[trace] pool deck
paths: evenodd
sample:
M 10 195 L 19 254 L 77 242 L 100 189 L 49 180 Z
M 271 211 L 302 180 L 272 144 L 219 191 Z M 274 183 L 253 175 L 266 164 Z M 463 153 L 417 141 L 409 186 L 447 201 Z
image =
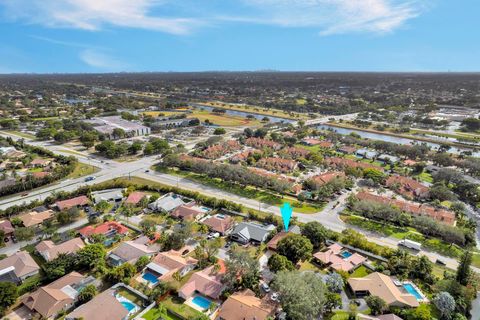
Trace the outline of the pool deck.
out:
M 421 299 L 417 299 L 417 301 L 420 303 L 427 303 L 431 302 L 429 300 L 417 286 L 411 281 L 402 281 L 401 284 L 402 289 L 409 293 L 407 289 L 403 287 L 404 285 L 408 284 L 412 286 L 415 290 L 421 297 Z

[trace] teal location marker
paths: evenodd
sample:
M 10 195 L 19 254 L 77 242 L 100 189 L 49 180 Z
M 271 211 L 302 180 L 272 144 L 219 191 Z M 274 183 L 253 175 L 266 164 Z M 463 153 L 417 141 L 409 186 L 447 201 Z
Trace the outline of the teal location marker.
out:
M 289 225 L 293 210 L 289 202 L 284 202 L 282 206 L 281 208 L 280 206 L 281 212 L 281 213 L 285 230 L 286 231 L 288 231 Z

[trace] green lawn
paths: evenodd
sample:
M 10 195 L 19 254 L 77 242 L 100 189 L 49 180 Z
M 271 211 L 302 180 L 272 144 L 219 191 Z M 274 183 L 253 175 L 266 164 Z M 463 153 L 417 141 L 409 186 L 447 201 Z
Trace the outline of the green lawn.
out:
M 74 167 L 74 171 L 67 176 L 68 179 L 74 179 L 85 176 L 93 174 L 99 171 L 97 167 L 90 165 L 78 162 L 75 168 Z
M 420 181 L 429 183 L 433 183 L 433 177 L 428 173 L 424 171 L 420 174 L 413 176 L 416 177 L 420 180 Z
M 23 138 L 30 139 L 35 139 L 36 137 L 34 135 L 27 133 L 19 131 L 13 130 L 7 130 L 6 132 Z
M 134 303 L 139 306 L 142 306 L 144 301 L 138 296 L 130 291 L 122 287 L 121 287 L 117 289 L 117 292 L 122 296 L 126 298 Z
M 361 278 L 367 276 L 369 273 L 368 269 L 364 266 L 363 265 L 359 267 L 350 275 L 350 277 L 355 278 Z
M 177 297 L 169 296 L 162 303 L 166 308 L 180 315 L 186 319 L 192 319 L 202 314 L 202 313 L 194 309 L 189 306 L 184 304 L 184 300 Z
M 314 264 L 309 261 L 304 261 L 306 262 L 301 263 L 299 270 L 302 271 L 311 271 L 318 272 L 323 274 L 327 273 L 326 272 L 318 267 Z
M 166 313 L 161 311 L 157 308 L 152 308 L 146 313 L 142 316 L 143 319 L 148 320 L 155 320 L 159 319 L 170 320 L 184 320 L 180 318 L 167 311 Z

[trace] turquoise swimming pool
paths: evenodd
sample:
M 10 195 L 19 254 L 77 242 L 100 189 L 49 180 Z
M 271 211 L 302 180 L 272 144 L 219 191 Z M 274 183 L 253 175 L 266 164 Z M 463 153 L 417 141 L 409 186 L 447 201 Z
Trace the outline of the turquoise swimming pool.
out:
M 423 298 L 422 296 L 411 283 L 405 283 L 401 286 L 403 286 L 407 292 L 413 295 L 414 295 L 417 300 L 423 300 Z
M 352 253 L 348 251 L 344 251 L 339 254 L 345 259 L 350 258 L 348 257 L 352 256 Z
M 205 310 L 209 308 L 212 302 L 208 299 L 204 297 L 200 296 L 196 296 L 192 299 L 192 303 L 193 303 L 199 307 Z
M 128 311 L 130 312 L 136 308 L 135 304 L 131 303 L 133 302 L 127 301 L 122 301 L 121 303 L 123 307 Z
M 142 275 L 142 278 L 152 284 L 157 284 L 158 282 L 158 278 L 154 275 L 152 273 L 146 272 Z

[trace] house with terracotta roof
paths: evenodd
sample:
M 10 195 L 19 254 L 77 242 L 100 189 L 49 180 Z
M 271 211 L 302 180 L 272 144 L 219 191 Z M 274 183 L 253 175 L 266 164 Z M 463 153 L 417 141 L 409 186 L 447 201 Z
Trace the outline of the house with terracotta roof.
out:
M 128 319 L 129 312 L 115 296 L 117 290 L 110 288 L 97 295 L 91 300 L 84 304 L 78 307 L 65 317 L 65 320 L 75 320 L 79 319 L 92 320 L 124 320 Z
M 188 281 L 179 289 L 178 294 L 181 298 L 187 300 L 198 294 L 215 300 L 219 299 L 219 298 L 226 287 L 222 282 L 222 278 L 225 270 L 216 271 L 214 266 L 211 266 L 205 269 L 194 273 Z M 223 260 L 219 260 L 218 263 L 224 264 Z
M 338 148 L 337 151 L 343 154 L 354 154 L 357 150 L 357 148 L 352 146 L 342 146 Z
M 294 147 L 290 147 L 282 149 L 278 153 L 278 154 L 284 157 L 293 159 L 304 158 L 308 157 L 311 153 L 310 151 L 305 149 L 306 148 Z
M 135 191 L 131 193 L 130 193 L 125 201 L 126 204 L 134 205 L 138 205 L 138 204 L 142 199 L 146 197 L 148 198 L 151 196 L 145 192 Z
M 377 296 L 384 300 L 389 307 L 419 307 L 419 302 L 414 295 L 405 290 L 402 285 L 389 276 L 378 272 L 374 272 L 362 278 L 349 278 L 347 282 L 349 287 L 356 297 L 363 297 L 368 295 Z
M 114 266 L 118 266 L 122 264 L 127 262 L 133 265 L 140 257 L 145 256 L 150 257 L 157 253 L 159 248 L 157 245 L 148 245 L 134 241 L 125 241 L 120 244 L 113 250 L 108 254 L 108 261 L 110 265 Z
M 202 206 L 197 205 L 195 201 L 186 204 L 184 204 L 178 207 L 173 211 L 171 213 L 172 216 L 179 219 L 183 220 L 190 221 L 198 220 L 205 216 L 209 211 L 211 211 L 209 208 Z
M 277 246 L 280 241 L 285 238 L 290 234 L 300 234 L 301 232 L 300 228 L 298 226 L 294 225 L 295 226 L 290 226 L 288 232 L 286 231 L 282 231 L 277 233 L 267 244 L 267 248 L 271 250 L 275 251 L 277 250 Z
M 46 167 L 52 163 L 52 160 L 50 159 L 35 158 L 37 159 L 33 159 L 29 164 L 30 167 L 38 168 L 42 167 Z
M 264 149 L 266 148 L 271 149 L 276 151 L 277 150 L 281 149 L 282 145 L 279 143 L 272 140 L 261 138 L 253 137 L 249 137 L 251 138 L 246 139 L 244 143 L 248 146 L 258 149 Z
M 305 138 L 303 139 L 302 139 L 301 143 L 307 146 L 314 146 L 319 145 L 322 147 L 329 148 L 333 146 L 333 145 L 331 142 L 327 141 L 323 141 L 319 139 L 313 138 Z M 322 145 L 323 143 L 323 147 Z
M 229 160 L 230 162 L 235 164 L 238 163 L 247 161 L 247 159 L 255 154 L 261 155 L 261 151 L 254 149 L 250 149 L 245 151 L 237 153 L 230 157 Z
M 32 174 L 33 178 L 38 179 L 42 179 L 50 175 L 50 173 L 49 172 L 41 171 L 39 172 L 33 172 Z
M 44 211 L 38 212 L 34 211 L 18 216 L 18 217 L 22 222 L 22 224 L 26 227 L 30 227 L 37 226 L 41 224 L 45 221 L 53 218 L 55 213 L 51 210 L 46 210 Z
M 293 160 L 274 157 L 266 157 L 268 158 L 263 158 L 258 161 L 256 165 L 261 168 L 271 171 L 277 172 L 286 173 L 294 171 L 297 167 L 298 163 L 297 162 Z
M 89 237 L 94 234 L 101 234 L 108 238 L 112 237 L 118 234 L 122 236 L 127 235 L 129 231 L 129 229 L 118 222 L 114 221 L 108 221 L 96 226 L 87 226 L 79 230 L 79 234 L 85 239 Z
M 241 146 L 239 142 L 235 140 L 231 140 L 224 142 L 207 147 L 206 149 L 201 152 L 201 156 L 207 159 L 217 159 L 226 155 L 230 153 L 241 149 Z
M 74 238 L 67 241 L 57 245 L 50 240 L 45 240 L 41 242 L 35 246 L 36 251 L 47 261 L 53 260 L 61 254 L 72 254 L 83 248 L 85 245 L 81 238 Z
M 88 284 L 96 280 L 92 277 L 86 277 L 77 272 L 72 272 L 64 276 L 45 286 L 41 287 L 34 292 L 24 297 L 22 303 L 30 310 L 38 313 L 43 317 L 47 319 L 54 319 L 57 314 L 61 311 L 71 309 L 77 300 L 79 292 Z
M 55 202 L 54 206 L 60 211 L 67 210 L 74 207 L 82 207 L 87 205 L 90 204 L 90 200 L 85 196 L 84 195 L 65 200 Z
M 170 251 L 158 253 L 153 259 L 145 268 L 145 272 L 151 273 L 155 276 L 160 280 L 167 280 L 171 279 L 174 273 L 178 272 L 182 277 L 194 269 L 198 261 L 195 259 L 187 256 L 187 257 L 182 256 L 180 252 L 174 250 L 170 250 Z
M 422 204 L 409 202 L 396 199 L 392 199 L 388 197 L 377 195 L 362 191 L 362 192 L 357 193 L 356 197 L 358 200 L 369 201 L 390 205 L 398 208 L 402 211 L 410 214 L 419 216 L 421 215 L 426 216 L 445 224 L 452 225 L 456 225 L 456 217 L 454 212 L 449 210 L 436 208 L 427 204 Z
M 344 169 L 348 167 L 354 168 L 367 169 L 374 169 L 382 171 L 385 171 L 382 167 L 367 163 L 350 159 L 337 157 L 331 157 L 325 159 L 325 163 L 329 166 L 338 169 Z
M 207 217 L 206 219 L 201 220 L 201 223 L 207 225 L 211 231 L 217 232 L 221 234 L 221 235 L 225 235 L 229 234 L 232 230 L 234 226 L 235 222 L 233 218 L 228 215 L 222 214 L 215 214 L 217 215 Z
M 276 310 L 276 306 L 266 299 L 260 299 L 256 297 L 254 292 L 248 289 L 235 293 L 229 296 L 227 300 L 221 306 L 218 319 L 221 320 L 265 320 L 270 317 L 274 316 Z
M 331 269 L 339 271 L 353 272 L 357 268 L 367 261 L 368 259 L 357 253 L 353 253 L 348 250 L 344 249 L 340 244 L 335 243 L 331 245 L 325 250 L 316 253 L 312 255 L 317 261 Z
M 24 251 L 14 253 L 14 254 L 1 260 L 0 261 L 0 282 L 12 282 L 18 284 L 24 281 L 25 279 L 30 277 L 39 273 L 40 268 L 38 265 L 28 253 Z
M 2 231 L 6 237 L 10 236 L 13 234 L 15 230 L 13 226 L 9 220 L 0 220 L 0 231 Z
M 411 199 L 416 198 L 423 199 L 428 196 L 429 188 L 416 180 L 404 176 L 398 175 L 391 175 L 386 181 L 386 186 L 392 189 L 402 195 Z
M 346 176 L 344 172 L 336 171 L 332 171 L 334 172 L 327 172 L 322 174 L 316 175 L 311 178 L 312 182 L 313 180 L 317 186 L 322 186 L 329 183 L 334 180 L 337 179 L 346 178 Z

